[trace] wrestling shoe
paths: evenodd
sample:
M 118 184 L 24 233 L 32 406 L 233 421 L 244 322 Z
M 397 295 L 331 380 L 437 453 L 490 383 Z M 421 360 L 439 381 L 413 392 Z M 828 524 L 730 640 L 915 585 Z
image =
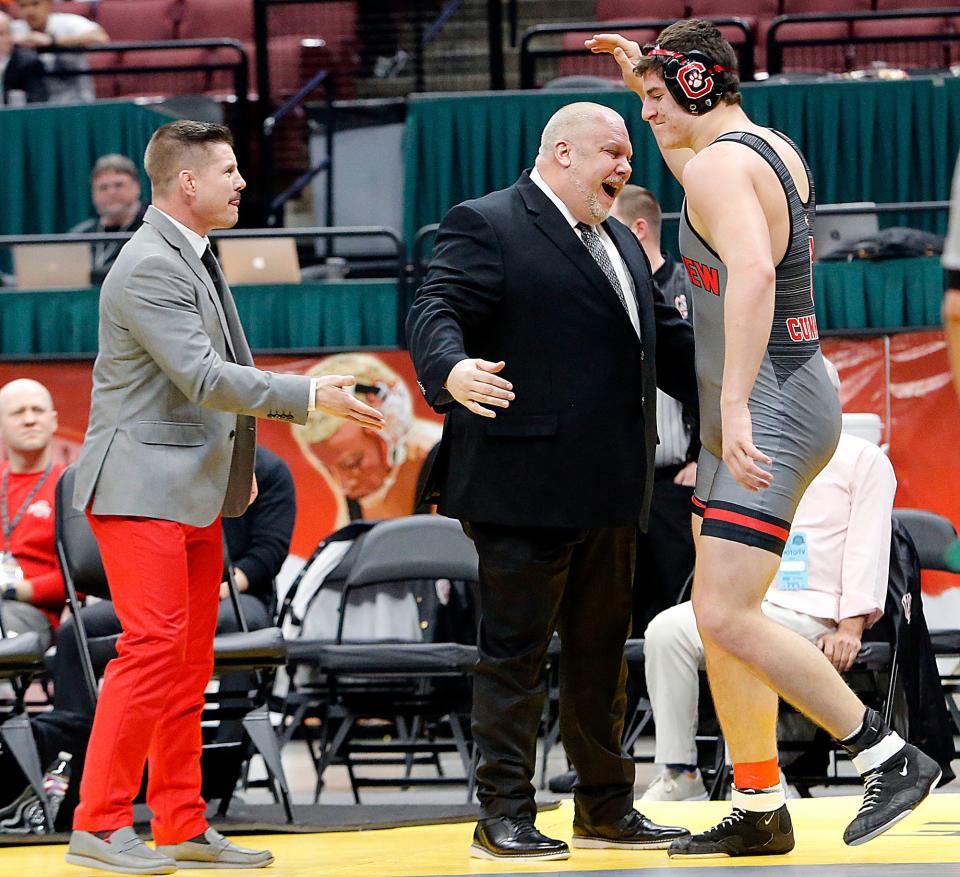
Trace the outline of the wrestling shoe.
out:
M 747 811 L 737 807 L 717 825 L 703 832 L 674 841 L 668 849 L 668 856 L 672 858 L 703 858 L 778 855 L 790 852 L 795 844 L 790 816 L 785 805 L 774 811 Z
M 858 813 L 845 830 L 843 840 L 848 845 L 857 845 L 865 843 L 876 837 L 909 815 L 928 795 L 941 779 L 941 769 L 936 762 L 920 750 L 908 743 L 901 749 L 873 770 L 864 773 L 865 790 L 863 802 Z

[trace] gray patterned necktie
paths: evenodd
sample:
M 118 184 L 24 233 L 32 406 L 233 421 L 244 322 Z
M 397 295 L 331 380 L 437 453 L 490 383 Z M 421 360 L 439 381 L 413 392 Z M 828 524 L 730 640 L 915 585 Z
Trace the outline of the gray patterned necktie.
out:
M 621 303 L 629 316 L 630 312 L 626 302 L 624 293 L 610 258 L 599 235 L 593 226 L 581 222 L 576 225 L 577 230 L 581 233 L 582 240 L 587 250 L 599 266 L 615 291 Z

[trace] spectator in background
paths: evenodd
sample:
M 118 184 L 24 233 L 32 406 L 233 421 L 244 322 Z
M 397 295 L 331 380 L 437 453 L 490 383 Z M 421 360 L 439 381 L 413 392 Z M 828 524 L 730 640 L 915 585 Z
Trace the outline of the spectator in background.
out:
M 91 198 L 97 215 L 74 226 L 70 231 L 76 233 L 105 232 L 132 232 L 141 226 L 147 206 L 141 199 L 141 184 L 138 168 L 131 159 L 119 154 L 102 155 L 95 163 L 91 173 Z M 92 264 L 91 279 L 93 283 L 100 284 L 113 264 L 124 241 L 92 243 Z
M 0 103 L 14 105 L 21 102 L 42 102 L 47 100 L 48 94 L 42 63 L 36 53 L 29 49 L 14 45 L 12 33 L 12 19 L 4 12 L 0 10 Z M 18 93 L 22 93 L 22 99 L 14 96 Z
M 17 379 L 6 384 L 0 391 L 0 434 L 6 447 L 7 459 L 0 464 L 0 514 L 3 543 L 0 558 L 0 573 L 3 601 L 0 609 L 6 633 L 37 632 L 48 642 L 57 626 L 64 606 L 64 586 L 55 547 L 54 495 L 56 483 L 64 466 L 53 461 L 49 444 L 57 427 L 57 416 L 49 391 L 41 384 L 31 379 Z
M 35 50 L 41 53 L 43 64 L 47 72 L 47 87 L 49 94 L 49 102 L 57 104 L 86 103 L 95 101 L 95 93 L 91 76 L 74 75 L 74 71 L 88 70 L 87 57 L 82 53 L 43 52 L 47 49 L 66 48 L 107 43 L 110 38 L 101 26 L 81 15 L 51 11 L 52 0 L 17 0 L 20 18 L 12 23 L 12 33 L 16 44 L 21 47 Z
M 327 357 L 306 373 L 311 377 L 348 372 L 356 377 L 358 383 L 350 388 L 359 398 L 381 411 L 385 417 L 384 428 L 374 435 L 318 410 L 311 412 L 306 425 L 292 427 L 294 436 L 308 461 L 330 481 L 332 486 L 344 499 L 349 519 L 374 519 L 412 514 L 416 500 L 416 485 L 426 457 L 439 440 L 442 431 L 439 423 L 415 417 L 410 392 L 402 378 L 374 355 L 360 353 L 347 353 Z
M 942 257 L 945 293 L 943 305 L 943 316 L 954 385 L 960 397 L 960 155 L 958 157 L 953 176 L 949 224 Z

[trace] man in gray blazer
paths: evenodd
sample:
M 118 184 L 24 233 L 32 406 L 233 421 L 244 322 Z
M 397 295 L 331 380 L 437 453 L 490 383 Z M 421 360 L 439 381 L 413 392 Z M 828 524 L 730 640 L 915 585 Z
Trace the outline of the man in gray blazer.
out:
M 208 246 L 207 231 L 235 226 L 244 181 L 238 170 L 230 132 L 221 125 L 178 120 L 159 129 L 148 144 L 144 161 L 154 194 L 142 227 L 124 247 L 101 288 L 98 356 L 94 368 L 90 421 L 77 466 L 74 505 L 86 512 L 99 546 L 123 632 L 116 657 L 107 668 L 95 717 L 67 861 L 79 865 L 129 873 L 171 873 L 179 867 L 262 867 L 273 861 L 270 852 L 238 848 L 207 825 L 200 791 L 200 716 L 211 671 L 222 562 L 220 516 L 239 516 L 254 497 L 255 417 L 303 423 L 315 408 L 379 430 L 383 416 L 346 389 L 356 382 L 349 376 L 312 377 L 268 372 L 255 368 L 230 291 Z M 157 849 L 148 848 L 133 830 L 132 804 L 149 761 L 148 799 Z

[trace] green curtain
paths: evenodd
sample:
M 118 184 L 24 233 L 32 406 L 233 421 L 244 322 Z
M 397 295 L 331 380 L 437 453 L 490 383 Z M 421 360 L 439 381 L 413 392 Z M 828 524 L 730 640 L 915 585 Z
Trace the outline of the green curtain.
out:
M 4 167 L 0 179 L 0 235 L 63 233 L 92 214 L 89 178 L 91 167 L 99 156 L 108 153 L 121 153 L 131 158 L 141 169 L 144 199 L 150 198 L 149 182 L 142 170 L 142 154 L 152 133 L 172 118 L 155 111 L 127 102 L 103 102 L 95 104 L 71 106 L 32 106 L 0 109 L 0 137 Z
M 744 107 L 755 121 L 781 130 L 797 142 L 811 163 L 819 203 L 871 200 L 878 202 L 940 200 L 948 198 L 953 165 L 960 143 L 960 80 L 935 78 L 894 82 L 847 82 L 744 85 Z M 457 202 L 511 185 L 524 167 L 532 165 L 544 123 L 559 107 L 576 100 L 590 100 L 609 106 L 624 115 L 632 135 L 634 152 L 632 181 L 654 190 L 668 213 L 679 210 L 682 192 L 665 167 L 647 125 L 640 119 L 640 100 L 630 92 L 580 92 L 526 91 L 457 96 L 414 96 L 409 100 L 406 132 L 404 233 L 409 245 L 419 227 L 441 220 L 446 211 Z M 907 224 L 944 233 L 946 214 L 919 214 L 884 217 L 882 225 Z
M 254 350 L 342 347 L 389 347 L 397 345 L 397 287 L 394 281 L 347 280 L 287 286 L 237 286 L 233 291 L 249 343 Z M 12 357 L 51 354 L 93 354 L 97 351 L 98 303 L 99 289 L 63 291 L 11 292 L 0 294 L 0 355 Z
M 935 326 L 941 323 L 940 310 L 942 299 L 942 271 L 937 257 L 926 257 L 869 262 L 863 261 L 817 263 L 814 268 L 814 290 L 818 326 L 821 331 L 870 328 L 893 328 L 909 326 Z

